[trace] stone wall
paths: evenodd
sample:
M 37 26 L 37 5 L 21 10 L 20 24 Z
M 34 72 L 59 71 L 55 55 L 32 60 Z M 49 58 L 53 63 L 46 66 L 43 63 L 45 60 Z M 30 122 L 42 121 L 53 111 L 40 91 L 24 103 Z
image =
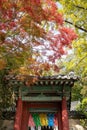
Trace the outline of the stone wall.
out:
M 83 128 L 80 123 L 80 120 L 76 119 L 69 119 L 69 124 L 70 130 L 87 130 L 87 129 Z
M 0 120 L 0 130 L 13 130 L 13 126 L 14 122 L 13 120 Z

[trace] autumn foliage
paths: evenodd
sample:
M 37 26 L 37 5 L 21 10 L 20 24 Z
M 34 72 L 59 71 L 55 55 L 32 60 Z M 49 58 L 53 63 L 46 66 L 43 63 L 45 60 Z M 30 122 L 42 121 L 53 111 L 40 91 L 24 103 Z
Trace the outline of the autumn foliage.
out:
M 65 51 L 65 47 L 71 47 L 71 44 L 73 40 L 77 38 L 77 36 L 74 31 L 75 30 L 65 27 L 64 26 L 64 22 L 62 14 L 58 11 L 58 9 L 57 4 L 53 1 L 55 0 L 0 0 L 0 52 L 0 57 L 5 59 L 9 58 L 14 57 L 14 59 L 11 64 L 17 63 L 15 64 L 19 66 L 12 68 L 11 72 L 14 72 L 14 68 L 17 72 L 25 74 L 25 73 L 35 75 L 41 75 L 44 70 L 47 71 L 51 69 L 49 68 L 52 68 L 56 71 L 60 70 L 59 69 L 55 63 L 58 58 L 59 58 L 66 53 Z M 4 61 L 8 63 L 7 64 L 9 64 L 7 60 Z M 6 63 L 2 63 L 4 64 L 6 65 Z M 11 63 L 11 58 L 10 61 Z M 22 63 L 21 61 L 22 58 Z

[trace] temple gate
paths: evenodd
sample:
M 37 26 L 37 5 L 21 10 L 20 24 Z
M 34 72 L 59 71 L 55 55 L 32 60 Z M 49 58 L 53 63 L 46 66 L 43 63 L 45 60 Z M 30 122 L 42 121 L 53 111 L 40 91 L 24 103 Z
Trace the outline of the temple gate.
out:
M 71 94 L 71 90 L 74 83 L 77 79 L 77 77 L 68 75 L 67 76 L 59 75 L 60 76 L 55 76 L 49 77 L 51 76 L 42 77 L 38 77 L 38 79 L 36 82 L 29 86 L 23 85 L 20 87 L 19 88 L 19 97 L 17 103 L 16 115 L 15 116 L 14 130 L 69 130 L 68 113 L 69 108 L 70 110 Z M 34 78 L 33 76 L 32 78 Z

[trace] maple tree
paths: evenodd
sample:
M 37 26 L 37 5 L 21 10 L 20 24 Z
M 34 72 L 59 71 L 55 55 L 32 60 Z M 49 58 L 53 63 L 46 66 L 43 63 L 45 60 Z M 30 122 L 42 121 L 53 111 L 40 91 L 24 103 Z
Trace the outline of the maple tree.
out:
M 66 49 L 64 48 L 68 47 L 71 48 L 71 44 L 73 40 L 77 38 L 77 36 L 74 30 L 70 28 L 67 28 L 64 24 L 63 14 L 58 11 L 58 7 L 55 1 L 53 0 L 0 0 L 0 99 L 1 105 L 0 107 L 4 108 L 12 104 L 13 104 L 12 98 L 13 94 L 13 90 L 11 81 L 11 79 L 9 85 L 5 79 L 5 75 L 10 75 L 14 74 L 23 75 L 43 75 L 50 74 L 49 70 L 53 70 L 57 72 L 59 71 L 59 66 L 57 66 L 56 62 L 62 55 L 66 54 Z M 28 87 L 31 82 L 35 82 L 36 79 L 31 79 L 26 82 L 26 86 L 28 83 Z M 17 77 L 21 80 L 24 80 L 22 76 Z M 16 86 L 18 86 L 17 83 Z
M 48 71 L 51 67 L 55 70 L 58 70 L 58 68 L 56 64 L 55 65 L 56 60 L 66 53 L 65 51 L 65 47 L 71 47 L 71 44 L 73 40 L 77 38 L 77 36 L 73 29 L 68 28 L 64 26 L 64 22 L 63 17 L 61 13 L 59 13 L 58 8 L 56 4 L 53 0 L 17 0 L 0 0 L 0 16 L 1 14 L 0 21 L 0 55 L 1 61 L 0 59 L 1 64 L 0 69 L 4 68 L 6 67 L 8 63 L 13 73 L 15 68 L 17 70 L 16 71 L 24 74 L 25 73 L 36 75 L 40 75 L 43 70 L 44 70 Z

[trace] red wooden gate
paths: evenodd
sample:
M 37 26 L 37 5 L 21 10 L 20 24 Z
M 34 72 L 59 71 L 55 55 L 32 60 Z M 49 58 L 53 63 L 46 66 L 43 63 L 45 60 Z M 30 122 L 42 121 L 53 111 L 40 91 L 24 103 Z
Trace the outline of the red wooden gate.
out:
M 59 130 L 69 130 L 69 124 L 68 120 L 67 107 L 66 98 L 63 98 L 62 102 L 58 102 L 46 103 L 35 103 L 23 102 L 20 98 L 18 101 L 16 115 L 15 117 L 14 130 L 26 130 L 28 129 L 28 125 L 29 111 L 30 108 L 43 108 L 45 105 L 45 108 L 50 108 L 48 107 L 53 108 L 58 108 L 58 120 L 59 118 L 58 123 Z

